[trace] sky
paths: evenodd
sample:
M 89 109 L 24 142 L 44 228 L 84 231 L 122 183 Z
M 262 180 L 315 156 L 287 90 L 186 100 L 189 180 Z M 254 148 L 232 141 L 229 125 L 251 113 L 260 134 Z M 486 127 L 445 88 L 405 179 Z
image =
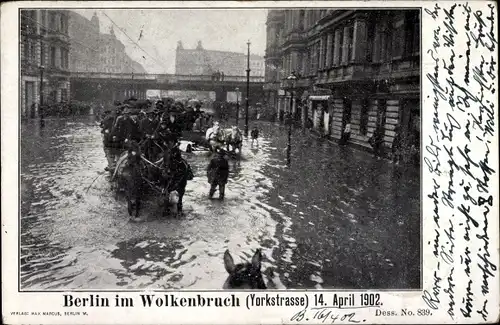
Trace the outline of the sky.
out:
M 195 48 L 198 41 L 202 41 L 203 48 L 211 50 L 219 50 L 246 53 L 247 49 L 247 42 L 251 41 L 250 50 L 252 54 L 264 55 L 266 42 L 266 25 L 267 9 L 225 10 L 206 9 L 150 10 L 115 10 L 111 9 L 101 10 L 80 9 L 74 11 L 90 19 L 96 11 L 99 20 L 101 33 L 108 33 L 112 24 L 116 36 L 125 46 L 127 54 L 134 60 L 138 62 L 150 73 L 175 73 L 175 51 L 178 40 L 182 41 L 184 49 Z M 129 35 L 139 46 L 135 45 L 125 34 Z M 111 21 L 111 20 L 125 32 L 120 31 Z

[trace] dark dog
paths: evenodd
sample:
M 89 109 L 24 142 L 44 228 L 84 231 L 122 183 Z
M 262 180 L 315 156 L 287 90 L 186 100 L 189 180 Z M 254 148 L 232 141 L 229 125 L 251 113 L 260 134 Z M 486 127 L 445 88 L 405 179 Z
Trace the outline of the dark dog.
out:
M 246 263 L 235 264 L 231 255 L 227 249 L 224 255 L 224 266 L 229 275 L 223 286 L 223 289 L 265 289 L 267 288 L 261 272 L 261 263 L 262 257 L 261 250 L 257 249 L 250 263 L 246 262 Z

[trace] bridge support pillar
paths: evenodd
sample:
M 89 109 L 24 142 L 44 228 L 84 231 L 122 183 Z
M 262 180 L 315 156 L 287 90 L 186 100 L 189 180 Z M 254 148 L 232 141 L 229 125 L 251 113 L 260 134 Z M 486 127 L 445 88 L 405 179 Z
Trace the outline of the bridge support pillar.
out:
M 227 92 L 224 87 L 217 87 L 215 90 L 216 97 L 216 101 L 221 102 L 225 102 L 227 99 Z

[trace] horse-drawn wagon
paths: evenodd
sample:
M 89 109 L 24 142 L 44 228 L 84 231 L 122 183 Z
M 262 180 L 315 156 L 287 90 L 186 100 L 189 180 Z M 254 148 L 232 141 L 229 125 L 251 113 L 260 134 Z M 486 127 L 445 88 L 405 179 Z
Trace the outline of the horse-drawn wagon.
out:
M 118 192 L 124 192 L 127 203 L 129 216 L 138 218 L 142 200 L 145 194 L 151 194 L 158 198 L 164 208 L 164 215 L 169 210 L 175 214 L 177 213 L 176 205 L 178 198 L 177 191 L 170 189 L 171 176 L 168 172 L 171 154 L 177 147 L 164 149 L 152 162 L 143 154 L 145 141 L 144 140 L 139 143 L 133 141 L 127 145 L 127 149 L 120 155 L 115 167 L 111 172 L 111 181 L 115 183 L 115 187 Z

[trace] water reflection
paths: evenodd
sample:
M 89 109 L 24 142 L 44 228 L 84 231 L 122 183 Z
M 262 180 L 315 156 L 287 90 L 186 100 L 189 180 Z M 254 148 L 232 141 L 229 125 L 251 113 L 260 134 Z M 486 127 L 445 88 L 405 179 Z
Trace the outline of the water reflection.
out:
M 99 129 L 92 119 L 74 120 L 47 120 L 44 129 L 37 128 L 37 123 L 22 125 L 21 176 L 21 277 L 23 289 L 83 289 L 146 288 L 169 289 L 220 289 L 227 275 L 221 258 L 228 247 L 236 260 L 249 260 L 256 248 L 263 248 L 263 269 L 273 268 L 283 286 L 294 288 L 368 287 L 389 288 L 416 288 L 419 284 L 419 193 L 418 176 L 408 171 L 401 171 L 362 152 L 337 146 L 301 135 L 297 130 L 292 137 L 291 168 L 286 167 L 286 129 L 262 122 L 259 127 L 266 137 L 253 147 L 245 141 L 241 161 L 231 161 L 225 201 L 207 200 L 209 185 L 206 178 L 206 167 L 211 157 L 208 153 L 186 154 L 196 176 L 186 189 L 186 217 L 181 219 L 163 219 L 157 197 L 151 195 L 145 204 L 146 223 L 129 223 L 123 198 L 116 197 L 103 170 L 106 165 Z

